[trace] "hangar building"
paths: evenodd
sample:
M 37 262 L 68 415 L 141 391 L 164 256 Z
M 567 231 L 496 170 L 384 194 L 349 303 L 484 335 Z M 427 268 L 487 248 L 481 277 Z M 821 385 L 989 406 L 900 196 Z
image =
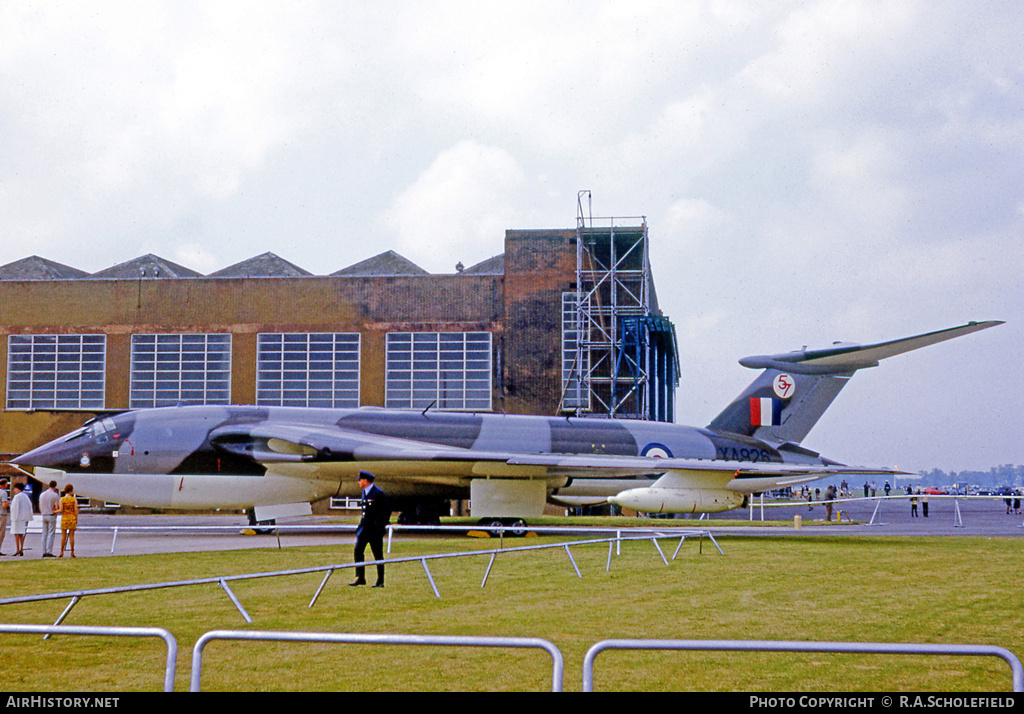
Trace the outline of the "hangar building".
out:
M 659 309 L 650 268 L 646 220 L 640 219 L 578 219 L 576 229 L 506 230 L 503 254 L 451 274 L 430 274 L 391 250 L 327 275 L 315 275 L 269 252 L 205 276 L 151 254 L 91 274 L 35 255 L 0 267 L 0 403 L 0 462 L 73 430 L 98 412 L 196 403 L 347 407 L 369 406 L 537 414 L 582 414 L 672 421 L 678 373 L 674 327 Z

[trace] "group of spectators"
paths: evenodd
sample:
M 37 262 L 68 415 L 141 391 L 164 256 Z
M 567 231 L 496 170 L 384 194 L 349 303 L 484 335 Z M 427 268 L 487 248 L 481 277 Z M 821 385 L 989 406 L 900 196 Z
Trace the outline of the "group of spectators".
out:
M 62 494 L 58 493 L 57 481 L 51 481 L 45 491 L 40 495 L 39 502 L 42 519 L 42 558 L 63 557 L 70 545 L 70 557 L 76 557 L 74 550 L 78 516 L 78 505 L 72 484 L 66 485 Z M 29 526 L 34 514 L 32 502 L 22 483 L 15 483 L 9 492 L 9 480 L 0 476 L 0 556 L 4 556 L 2 549 L 9 519 L 15 543 L 14 557 L 24 557 L 25 540 Z M 53 554 L 58 518 L 62 532 L 60 554 Z

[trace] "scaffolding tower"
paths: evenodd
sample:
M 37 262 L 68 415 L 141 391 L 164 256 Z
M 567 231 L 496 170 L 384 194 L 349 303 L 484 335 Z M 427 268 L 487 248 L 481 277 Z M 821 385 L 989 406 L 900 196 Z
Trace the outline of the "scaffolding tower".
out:
M 590 191 L 578 193 L 576 239 L 576 290 L 563 295 L 562 315 L 563 381 L 561 410 L 572 414 L 667 421 L 674 421 L 674 391 L 678 383 L 679 369 L 674 325 L 658 310 L 651 274 L 648 246 L 648 232 L 645 218 L 593 218 L 590 208 Z

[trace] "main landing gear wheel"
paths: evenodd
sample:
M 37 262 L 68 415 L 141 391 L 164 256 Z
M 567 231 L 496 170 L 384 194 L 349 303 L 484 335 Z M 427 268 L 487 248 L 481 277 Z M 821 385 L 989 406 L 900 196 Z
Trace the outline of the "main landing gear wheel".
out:
M 247 514 L 249 526 L 255 530 L 257 534 L 262 535 L 270 534 L 273 532 L 272 527 L 276 525 L 276 519 L 265 521 L 261 521 L 257 522 L 254 508 L 247 509 Z
M 499 536 L 503 534 L 508 536 L 517 537 L 522 537 L 526 535 L 527 524 L 525 520 L 521 518 L 516 519 L 512 518 L 492 518 L 488 519 L 481 519 L 480 524 L 489 529 L 492 536 Z

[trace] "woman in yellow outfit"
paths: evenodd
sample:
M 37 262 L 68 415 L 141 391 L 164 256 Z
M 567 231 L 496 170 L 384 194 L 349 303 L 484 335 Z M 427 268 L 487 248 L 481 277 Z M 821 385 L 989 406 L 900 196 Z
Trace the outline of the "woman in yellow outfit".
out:
M 73 485 L 69 484 L 65 487 L 61 502 L 61 528 L 62 532 L 60 557 L 64 557 L 64 551 L 70 537 L 70 557 L 76 557 L 74 550 L 75 542 L 75 531 L 77 527 L 78 509 L 78 505 L 77 500 L 74 495 Z

